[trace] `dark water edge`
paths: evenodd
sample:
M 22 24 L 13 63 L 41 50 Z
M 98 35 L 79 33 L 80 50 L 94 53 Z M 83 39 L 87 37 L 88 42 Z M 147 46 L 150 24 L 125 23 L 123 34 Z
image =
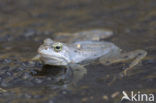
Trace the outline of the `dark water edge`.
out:
M 156 45 L 155 47 L 156 39 L 156 21 L 155 23 L 156 15 L 156 4 L 155 0 L 83 0 L 76 1 L 74 0 L 60 0 L 62 1 L 54 0 L 12 0 L 4 1 L 0 0 L 0 103 L 82 103 L 119 103 L 122 96 L 122 92 L 123 90 L 130 94 L 130 91 L 145 93 L 156 93 Z M 114 37 L 108 39 L 124 50 L 129 51 L 137 49 L 142 49 L 148 52 L 147 56 L 140 65 L 136 66 L 133 70 L 129 72 L 127 77 L 118 78 L 118 74 L 123 70 L 122 68 L 123 64 L 114 64 L 110 66 L 105 66 L 101 64 L 91 64 L 86 66 L 88 73 L 75 85 L 57 80 L 64 74 L 64 69 L 56 67 L 52 67 L 44 69 L 42 64 L 39 62 L 31 62 L 31 58 L 37 54 L 37 48 L 46 37 L 55 38 L 57 32 L 74 32 L 92 29 L 109 29 L 115 32 Z

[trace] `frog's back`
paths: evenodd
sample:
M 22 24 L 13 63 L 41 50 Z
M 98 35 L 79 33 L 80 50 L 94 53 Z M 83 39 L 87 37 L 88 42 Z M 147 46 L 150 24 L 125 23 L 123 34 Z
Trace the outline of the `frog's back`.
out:
M 115 55 L 117 55 L 120 51 L 120 49 L 112 43 L 104 41 L 79 41 L 81 42 L 76 42 L 74 43 L 74 47 L 78 48 L 76 49 L 75 49 L 74 53 L 71 53 L 72 61 L 75 63 L 77 63 L 89 60 L 93 60 L 98 58 L 102 56 L 105 56 L 105 58 Z

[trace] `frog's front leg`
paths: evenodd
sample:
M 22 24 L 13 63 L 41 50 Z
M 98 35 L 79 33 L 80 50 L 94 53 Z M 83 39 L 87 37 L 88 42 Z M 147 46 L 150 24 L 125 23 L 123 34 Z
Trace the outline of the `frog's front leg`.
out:
M 133 60 L 127 68 L 125 68 L 124 72 L 123 70 L 124 75 L 126 75 L 128 70 L 129 70 L 139 63 L 147 54 L 147 52 L 143 50 L 134 50 L 136 51 L 127 52 L 129 53 L 120 54 L 120 55 L 113 58 L 107 59 L 106 61 L 106 58 L 100 58 L 100 63 L 104 64 L 105 65 L 109 65 L 115 63 L 124 62 L 129 60 Z
M 70 81 L 74 84 L 76 84 L 82 77 L 83 79 L 83 76 L 87 73 L 87 69 L 82 65 L 76 64 L 69 64 L 67 67 L 67 72 L 66 70 L 65 78 Z

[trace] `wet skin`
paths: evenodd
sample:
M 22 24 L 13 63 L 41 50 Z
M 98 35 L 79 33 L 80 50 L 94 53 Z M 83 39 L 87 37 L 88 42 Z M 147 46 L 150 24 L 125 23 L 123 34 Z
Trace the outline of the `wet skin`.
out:
M 136 65 L 146 56 L 147 52 L 143 50 L 135 50 L 130 52 L 124 53 L 122 53 L 122 50 L 114 44 L 110 42 L 104 41 L 99 41 L 100 39 L 96 40 L 94 39 L 102 37 L 102 39 L 109 38 L 107 37 L 112 36 L 112 33 L 110 33 L 100 30 L 90 30 L 92 31 L 87 31 L 75 33 L 76 34 L 83 34 L 88 33 L 86 34 L 87 36 L 89 32 L 93 34 L 89 38 L 90 40 L 81 41 L 77 41 L 73 43 L 65 43 L 53 41 L 53 40 L 49 38 L 44 40 L 44 42 L 38 49 L 38 53 L 40 54 L 36 57 L 38 58 L 45 64 L 51 65 L 64 66 L 68 67 L 70 65 L 73 69 L 79 67 L 83 68 L 82 67 L 84 66 L 80 65 L 80 64 L 87 61 L 93 61 L 98 59 L 100 63 L 104 64 L 105 65 L 109 65 L 114 63 L 123 62 L 130 60 L 132 60 L 132 61 L 128 67 L 123 71 L 126 76 L 127 70 L 128 70 L 132 68 Z

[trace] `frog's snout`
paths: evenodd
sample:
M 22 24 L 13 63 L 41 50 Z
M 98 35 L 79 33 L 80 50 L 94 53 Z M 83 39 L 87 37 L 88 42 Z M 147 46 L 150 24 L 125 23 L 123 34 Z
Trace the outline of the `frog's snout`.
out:
M 38 53 L 40 54 L 44 54 L 46 50 L 47 51 L 49 48 L 50 47 L 46 46 L 41 45 L 38 49 Z

